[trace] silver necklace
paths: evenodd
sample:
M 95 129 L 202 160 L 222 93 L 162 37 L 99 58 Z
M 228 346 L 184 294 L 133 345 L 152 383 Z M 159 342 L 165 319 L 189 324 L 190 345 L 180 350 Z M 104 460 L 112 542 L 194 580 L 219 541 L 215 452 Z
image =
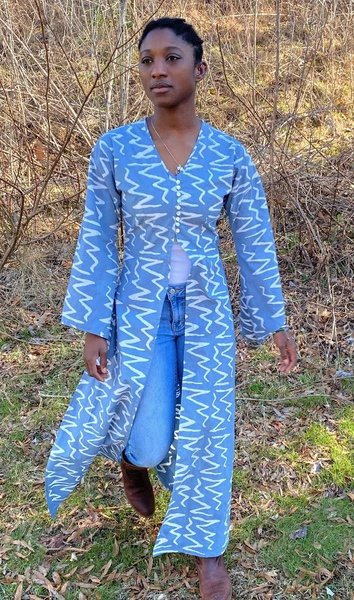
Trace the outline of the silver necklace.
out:
M 151 124 L 155 132 L 163 144 L 170 155 L 176 163 L 177 167 L 176 168 L 177 173 L 175 174 L 177 175 L 181 172 L 183 168 L 182 166 L 176 159 L 168 147 L 165 143 L 156 129 L 153 123 L 153 116 L 150 121 Z

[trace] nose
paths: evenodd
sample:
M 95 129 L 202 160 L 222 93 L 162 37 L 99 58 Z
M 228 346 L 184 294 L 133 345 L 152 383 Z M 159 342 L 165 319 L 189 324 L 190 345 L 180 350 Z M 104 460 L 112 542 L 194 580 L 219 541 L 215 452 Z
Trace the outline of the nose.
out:
M 162 58 L 156 58 L 153 63 L 151 72 L 151 76 L 155 78 L 157 78 L 166 75 L 166 61 Z

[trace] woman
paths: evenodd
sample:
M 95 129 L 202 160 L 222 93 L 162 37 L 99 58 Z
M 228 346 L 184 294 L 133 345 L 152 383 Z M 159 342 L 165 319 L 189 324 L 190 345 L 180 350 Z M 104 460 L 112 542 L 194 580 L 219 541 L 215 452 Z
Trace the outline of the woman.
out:
M 172 492 L 168 510 L 155 542 L 153 557 L 166 552 L 183 552 L 194 556 L 199 576 L 201 597 L 205 600 L 230 600 L 232 586 L 222 558 L 229 539 L 231 487 L 234 450 L 235 371 L 235 333 L 228 289 L 219 251 L 216 224 L 223 208 L 228 216 L 238 258 L 241 280 L 241 333 L 248 339 L 260 342 L 271 334 L 283 358 L 279 369 L 287 374 L 296 363 L 295 344 L 285 325 L 284 307 L 272 231 L 262 185 L 252 160 L 242 145 L 234 138 L 196 117 L 195 111 L 195 89 L 208 70 L 202 58 L 202 40 L 185 20 L 164 18 L 148 23 L 139 42 L 139 71 L 144 89 L 154 106 L 153 115 L 104 133 L 91 152 L 85 209 L 63 311 L 62 323 L 85 331 L 85 371 L 72 398 L 48 460 L 46 479 L 47 502 L 53 517 L 62 501 L 75 487 L 98 453 L 121 463 L 126 496 L 134 508 L 146 517 L 154 513 L 154 496 L 147 469 L 154 466 L 161 482 Z M 124 226 L 124 257 L 120 272 L 116 239 L 121 213 Z

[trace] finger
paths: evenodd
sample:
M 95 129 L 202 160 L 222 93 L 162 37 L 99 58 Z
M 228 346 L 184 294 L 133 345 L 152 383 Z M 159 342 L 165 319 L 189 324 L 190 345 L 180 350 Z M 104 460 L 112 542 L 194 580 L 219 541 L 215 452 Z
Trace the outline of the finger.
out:
M 107 366 L 107 351 L 104 350 L 100 352 L 100 371 L 107 374 L 108 373 Z
M 288 359 L 288 363 L 284 371 L 285 373 L 289 373 L 292 370 L 296 363 L 296 350 L 294 345 L 293 344 L 289 344 L 287 348 Z
M 288 359 L 283 359 L 280 365 L 279 366 L 279 371 L 284 373 L 287 372 L 288 372 L 289 366 L 289 359 L 287 358 Z
M 291 369 L 290 363 L 290 359 L 289 358 L 286 365 L 284 365 L 284 367 L 283 372 L 288 374 Z
M 290 359 L 289 370 L 290 370 L 294 368 L 297 362 L 297 357 L 296 348 L 295 344 L 291 344 L 289 347 L 289 355 Z
M 102 367 L 99 363 L 99 365 L 97 365 L 97 370 L 100 375 L 105 378 L 107 377 L 108 373 L 108 371 L 106 367 Z
M 99 373 L 97 368 L 98 366 L 96 363 L 95 359 L 91 359 L 87 361 L 88 366 L 87 370 L 89 375 L 93 377 L 99 381 L 104 382 L 104 377 Z
M 104 382 L 107 377 L 108 373 L 107 368 L 104 372 L 99 364 L 98 366 L 97 364 L 97 371 L 103 379 L 102 379 Z
M 279 352 L 280 352 L 281 362 L 279 366 L 279 371 L 284 372 L 287 368 L 289 364 L 289 358 L 286 345 L 282 344 L 278 346 Z

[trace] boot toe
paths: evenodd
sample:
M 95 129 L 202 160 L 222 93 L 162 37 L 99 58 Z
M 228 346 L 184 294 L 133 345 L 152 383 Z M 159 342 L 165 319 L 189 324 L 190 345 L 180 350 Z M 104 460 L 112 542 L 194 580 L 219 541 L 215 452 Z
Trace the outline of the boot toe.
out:
M 138 512 L 144 517 L 149 517 L 153 515 L 155 511 L 155 507 L 154 503 L 152 503 L 144 505 L 145 504 L 141 504 L 137 507 L 135 507 Z
M 199 580 L 200 595 L 202 600 L 232 600 L 232 585 L 225 565 L 222 556 L 217 557 L 207 558 L 195 557 Z
M 232 600 L 232 590 L 231 585 L 221 585 L 218 590 L 212 589 L 212 588 L 207 591 L 205 591 L 201 595 L 202 599 L 205 600 Z

